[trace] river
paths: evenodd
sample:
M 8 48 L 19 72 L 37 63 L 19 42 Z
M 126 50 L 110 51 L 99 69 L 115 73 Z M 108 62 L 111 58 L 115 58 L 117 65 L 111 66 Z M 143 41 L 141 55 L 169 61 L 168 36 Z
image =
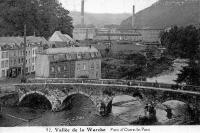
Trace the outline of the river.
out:
M 189 62 L 185 59 L 176 59 L 173 64 L 173 69 L 172 71 L 168 70 L 170 71 L 165 71 L 157 76 L 151 78 L 147 78 L 147 82 L 155 82 L 157 79 L 157 82 L 162 83 L 176 84 L 175 83 L 174 79 L 175 80 L 176 80 L 178 72 L 179 74 L 181 69 L 182 71 L 182 67 L 187 66 L 187 62 Z
M 101 117 L 98 113 L 95 107 L 90 99 L 84 96 L 80 96 L 75 98 L 72 100 L 72 105 L 73 105 L 70 109 L 66 109 L 60 112 L 53 112 L 49 110 L 35 109 L 34 109 L 27 107 L 12 107 L 3 108 L 3 112 L 4 114 L 2 118 L 0 118 L 0 127 L 27 126 L 65 126 L 63 125 L 70 126 L 102 126 L 123 125 L 129 125 L 130 122 L 138 119 L 139 114 L 143 108 L 143 104 L 136 100 L 136 101 L 131 102 L 124 104 L 120 106 L 113 106 L 112 112 L 109 116 L 105 117 Z M 127 100 L 134 99 L 134 98 L 127 96 L 120 96 L 116 98 L 113 100 L 119 103 L 120 99 Z

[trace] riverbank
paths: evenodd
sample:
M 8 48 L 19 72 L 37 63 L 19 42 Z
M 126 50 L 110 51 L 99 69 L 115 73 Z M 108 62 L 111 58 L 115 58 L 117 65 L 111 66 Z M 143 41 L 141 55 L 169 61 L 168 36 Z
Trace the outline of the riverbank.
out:
M 153 77 L 151 77 L 147 78 L 148 83 L 149 82 L 153 82 L 158 81 L 156 82 L 164 83 L 175 84 L 175 81 L 173 81 L 177 79 L 177 74 L 180 73 L 180 72 L 184 66 L 187 66 L 188 61 L 184 59 L 176 59 L 175 61 L 174 59 L 172 66 L 171 65 L 170 70 L 166 70 L 159 74 Z

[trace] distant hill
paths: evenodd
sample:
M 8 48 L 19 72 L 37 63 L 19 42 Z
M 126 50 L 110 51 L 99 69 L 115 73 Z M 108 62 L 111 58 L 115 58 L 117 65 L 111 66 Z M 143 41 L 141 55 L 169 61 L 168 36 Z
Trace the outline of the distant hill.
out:
M 160 0 L 148 8 L 145 9 L 137 13 L 136 16 L 135 28 L 164 28 L 172 25 L 176 25 L 183 26 L 191 24 L 197 25 L 200 24 L 200 0 Z M 126 28 L 131 28 L 131 25 L 132 17 L 129 17 L 129 18 L 123 21 L 122 20 L 121 27 Z
M 122 14 L 105 14 L 89 13 L 85 13 L 85 23 L 88 24 L 92 24 L 96 26 L 101 27 L 105 25 L 109 25 L 113 24 L 120 25 L 121 21 L 129 17 L 131 14 L 126 13 Z M 70 11 L 70 15 L 73 19 L 73 24 L 76 25 L 80 24 L 81 22 L 81 14 L 80 12 L 76 12 L 72 11 L 71 13 Z

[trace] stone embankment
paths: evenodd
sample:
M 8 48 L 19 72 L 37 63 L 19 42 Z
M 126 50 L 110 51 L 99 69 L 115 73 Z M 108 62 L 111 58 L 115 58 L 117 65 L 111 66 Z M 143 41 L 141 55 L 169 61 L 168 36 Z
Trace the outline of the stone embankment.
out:
M 4 86 L 0 86 L 0 105 L 3 106 L 16 106 L 18 102 L 18 95 L 17 91 L 16 91 L 14 86 L 12 85 L 2 85 Z

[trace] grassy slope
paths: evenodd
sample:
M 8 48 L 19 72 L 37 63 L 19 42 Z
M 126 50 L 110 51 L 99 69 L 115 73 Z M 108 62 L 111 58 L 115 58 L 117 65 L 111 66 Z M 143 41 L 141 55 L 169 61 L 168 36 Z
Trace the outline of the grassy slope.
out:
M 147 8 L 136 14 L 136 22 L 135 27 L 138 28 L 143 28 L 147 27 L 154 28 L 164 28 L 173 25 L 177 25 L 184 26 L 190 24 L 198 24 L 200 21 L 200 1 L 186 2 L 183 4 L 175 4 L 169 3 L 169 0 L 160 0 L 159 2 L 155 4 L 148 8 Z M 125 28 L 130 28 L 131 26 L 131 17 L 129 17 L 129 18 L 123 21 L 122 20 L 121 26 Z M 177 0 L 170 0 L 170 2 L 175 1 Z M 168 3 L 165 2 L 168 1 Z

